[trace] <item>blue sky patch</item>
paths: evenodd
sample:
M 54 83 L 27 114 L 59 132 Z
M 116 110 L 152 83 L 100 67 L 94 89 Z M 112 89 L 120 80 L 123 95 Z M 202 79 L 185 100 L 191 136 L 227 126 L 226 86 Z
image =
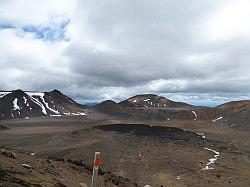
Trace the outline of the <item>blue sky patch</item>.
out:
M 67 41 L 70 39 L 66 37 L 65 32 L 67 27 L 70 22 L 70 20 L 68 19 L 63 19 L 65 20 L 61 20 L 59 23 L 57 22 L 43 26 L 36 26 L 32 25 L 20 27 L 10 24 L 1 24 L 0 22 L 0 30 L 7 29 L 21 29 L 23 32 L 28 33 L 32 33 L 35 37 L 35 38 L 44 40 L 45 41 Z
M 12 29 L 16 28 L 14 25 L 10 24 L 1 24 L 0 22 L 0 29 Z
M 67 26 L 70 22 L 70 20 L 68 19 L 66 20 L 64 20 L 58 24 L 59 23 L 52 24 L 48 26 L 43 27 L 31 26 L 26 26 L 21 29 L 25 32 L 33 33 L 34 34 L 36 38 L 45 40 L 46 41 L 60 41 L 64 40 L 66 41 L 70 40 L 65 36 L 65 33 Z

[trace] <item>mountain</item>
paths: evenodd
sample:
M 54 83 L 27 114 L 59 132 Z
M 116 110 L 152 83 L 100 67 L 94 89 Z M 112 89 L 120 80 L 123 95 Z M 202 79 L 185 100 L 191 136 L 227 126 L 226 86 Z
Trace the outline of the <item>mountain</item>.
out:
M 250 100 L 244 100 L 240 101 L 233 101 L 217 106 L 216 108 L 220 110 L 227 111 L 238 111 L 249 110 L 250 108 Z
M 77 103 L 73 100 L 60 92 L 61 91 L 55 90 L 48 92 L 32 92 L 19 90 L 10 91 L 0 92 L 0 120 L 20 118 L 36 117 L 41 116 L 50 116 L 73 115 L 85 115 L 83 106 Z
M 120 105 L 114 101 L 110 100 L 105 100 L 107 101 L 104 101 L 94 106 L 95 108 L 100 110 L 104 110 L 108 109 L 113 110 L 117 108 L 119 108 L 122 106 Z
M 111 100 L 104 101 L 94 106 L 88 106 L 89 109 L 102 114 L 107 114 L 116 118 L 139 120 L 154 120 L 159 121 L 182 120 L 208 120 L 218 124 L 228 126 L 240 130 L 250 130 L 250 100 L 240 101 L 233 101 L 213 108 L 193 106 L 182 102 L 176 102 L 160 96 L 152 94 L 145 94 L 143 95 L 137 95 L 127 99 L 118 103 Z M 85 115 L 86 107 L 77 103 L 73 100 L 57 90 L 54 90 L 50 92 L 33 92 L 18 90 L 12 91 L 0 91 L 0 120 L 46 116 L 78 115 Z
M 118 117 L 126 118 L 130 118 L 136 120 L 159 120 L 161 121 L 173 119 L 177 120 L 178 119 L 184 119 L 191 120 L 196 118 L 193 111 L 196 107 L 185 103 L 175 102 L 171 100 L 166 99 L 166 98 L 151 94 L 147 94 L 143 95 L 137 95 L 118 103 L 110 100 L 102 102 L 94 107 L 97 111 Z
M 125 118 L 130 118 L 132 113 L 132 109 L 121 104 L 111 100 L 107 100 L 98 104 L 93 107 L 91 108 L 93 108 L 99 112 L 111 115 L 111 116 Z
M 179 108 L 181 107 L 186 108 L 184 107 L 191 108 L 195 106 L 180 102 L 176 102 L 165 98 L 157 95 L 151 94 L 146 94 L 142 95 L 137 95 L 130 98 L 119 103 L 121 104 L 128 107 L 138 107 L 157 108 L 174 108 L 178 107 Z
M 212 121 L 215 121 L 221 124 L 240 130 L 250 130 L 250 101 L 248 100 L 245 100 L 241 101 L 232 101 L 221 105 L 216 107 L 215 109 L 217 114 L 216 118 Z
M 235 101 L 229 102 L 219 106 L 213 108 L 203 107 L 198 107 L 190 105 L 185 103 L 172 101 L 163 97 L 151 94 L 146 94 L 144 95 L 137 95 L 123 101 L 119 103 L 109 100 L 101 103 L 95 106 L 94 108 L 99 111 L 113 116 L 120 117 L 127 119 L 129 118 L 135 120 L 154 120 L 158 121 L 181 120 L 206 120 L 211 121 L 218 124 L 228 126 L 240 130 L 250 130 L 250 100 L 242 101 Z

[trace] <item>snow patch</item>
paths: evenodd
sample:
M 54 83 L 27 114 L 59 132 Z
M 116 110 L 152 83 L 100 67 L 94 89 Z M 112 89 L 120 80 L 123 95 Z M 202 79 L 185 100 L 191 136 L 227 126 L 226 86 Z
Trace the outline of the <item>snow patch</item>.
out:
M 195 133 L 205 139 L 206 137 L 204 133 Z
M 14 109 L 12 110 L 20 110 L 20 108 L 17 104 L 18 99 L 16 97 L 13 102 L 13 105 Z
M 44 98 L 44 95 L 40 97 L 45 105 L 47 109 L 48 109 L 56 114 L 59 114 L 59 111 L 53 109 L 49 107 L 48 102 L 47 104 Z
M 83 116 L 88 115 L 86 113 L 80 112 L 78 113 Z
M 24 101 L 24 105 L 25 103 L 27 107 L 28 106 L 29 108 L 29 103 L 27 103 L 27 98 L 25 97 L 23 97 Z
M 0 92 L 0 98 L 1 98 L 10 93 L 12 92 Z
M 47 115 L 47 110 L 50 110 L 51 111 L 57 115 L 59 115 L 59 111 L 55 110 L 51 108 L 50 108 L 49 104 L 45 101 L 44 96 L 45 94 L 44 93 L 34 92 L 27 92 L 27 93 L 30 97 L 33 102 L 34 102 L 42 108 L 42 112 L 46 115 Z M 43 101 L 42 102 L 38 101 L 40 100 L 36 98 L 33 96 L 39 97 L 41 97 L 39 98 Z
M 36 98 L 33 97 L 36 96 L 43 97 L 44 95 L 44 93 L 39 93 L 27 92 L 27 93 L 32 101 L 36 104 L 41 107 L 42 111 L 46 116 L 47 114 L 46 110 L 43 104 Z
M 213 166 L 215 162 L 218 158 L 220 154 L 220 153 L 216 151 L 209 148 L 204 147 L 204 149 L 209 150 L 207 151 L 211 151 L 216 154 L 214 156 L 213 158 L 209 159 L 209 161 L 204 168 L 200 169 L 203 170 L 211 170 L 215 168 Z
M 221 117 L 219 117 L 211 121 L 215 122 L 219 120 L 223 119 L 222 115 Z
M 38 96 L 41 97 L 42 96 L 43 98 L 44 94 L 45 93 L 39 92 L 26 92 L 26 94 L 32 97 L 34 96 Z
M 65 115 L 69 115 L 80 116 L 78 115 L 84 116 L 88 114 L 81 112 L 73 113 L 67 112 L 69 113 L 62 113 Z
M 71 113 L 71 115 L 79 116 L 80 115 L 87 115 L 87 114 L 80 112 L 76 113 Z
M 56 114 L 52 115 L 52 114 L 49 116 L 54 117 L 60 117 L 61 115 L 60 114 Z
M 197 118 L 197 115 L 195 111 L 192 111 L 192 112 L 194 115 L 194 120 L 198 119 Z
M 150 101 L 150 99 L 144 99 L 146 100 L 142 100 L 145 102 Z
M 27 169 L 31 169 L 32 167 L 30 165 L 26 164 L 22 164 L 23 167 Z

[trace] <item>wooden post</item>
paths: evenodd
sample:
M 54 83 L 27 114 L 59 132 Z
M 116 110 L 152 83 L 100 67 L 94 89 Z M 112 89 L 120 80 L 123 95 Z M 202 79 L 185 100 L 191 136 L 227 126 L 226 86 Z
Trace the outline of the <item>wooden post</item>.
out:
M 91 187 L 95 187 L 96 182 L 98 174 L 98 168 L 100 164 L 100 152 L 95 152 L 95 154 L 93 162 L 93 170 L 92 174 Z

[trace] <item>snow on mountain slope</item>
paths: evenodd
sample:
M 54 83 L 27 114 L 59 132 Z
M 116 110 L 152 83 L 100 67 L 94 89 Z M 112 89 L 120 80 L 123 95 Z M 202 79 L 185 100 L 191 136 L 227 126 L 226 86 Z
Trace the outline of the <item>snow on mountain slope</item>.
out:
M 25 92 L 21 90 L 17 90 L 10 92 L 0 92 L 0 120 L 8 119 L 23 118 L 39 116 L 50 116 L 73 115 L 86 115 L 82 106 L 78 104 L 70 98 L 64 95 L 60 91 L 56 90 L 49 92 Z
M 1 98 L 10 93 L 12 92 L 6 92 L 0 91 L 0 98 Z
M 123 106 L 136 107 L 155 108 L 177 108 L 175 107 L 181 108 L 179 107 L 186 108 L 192 108 L 194 107 L 185 103 L 173 101 L 157 95 L 151 94 L 145 94 L 143 95 L 137 95 L 126 100 L 121 102 L 120 104 L 125 105 Z

